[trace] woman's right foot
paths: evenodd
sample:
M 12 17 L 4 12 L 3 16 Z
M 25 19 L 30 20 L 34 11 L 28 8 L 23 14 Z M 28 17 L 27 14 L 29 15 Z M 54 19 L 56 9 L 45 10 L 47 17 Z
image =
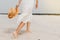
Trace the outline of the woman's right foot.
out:
M 30 30 L 26 30 L 26 32 L 32 32 Z

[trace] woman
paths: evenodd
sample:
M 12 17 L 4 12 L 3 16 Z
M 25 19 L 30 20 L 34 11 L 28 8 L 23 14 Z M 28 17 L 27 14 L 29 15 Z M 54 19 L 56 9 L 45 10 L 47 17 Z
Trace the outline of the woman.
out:
M 32 10 L 34 6 L 34 2 L 35 0 L 19 0 L 18 4 L 16 6 L 17 9 L 21 3 L 22 5 L 22 11 L 21 15 L 18 16 L 18 20 L 16 21 L 20 22 L 21 20 L 21 23 L 19 23 L 18 27 L 15 32 L 13 32 L 14 37 L 18 37 L 17 36 L 19 32 L 27 22 L 27 27 L 26 32 L 30 32 L 29 27 L 30 29 L 30 22 L 32 15 Z M 38 8 L 38 0 L 36 0 L 36 4 L 36 8 Z

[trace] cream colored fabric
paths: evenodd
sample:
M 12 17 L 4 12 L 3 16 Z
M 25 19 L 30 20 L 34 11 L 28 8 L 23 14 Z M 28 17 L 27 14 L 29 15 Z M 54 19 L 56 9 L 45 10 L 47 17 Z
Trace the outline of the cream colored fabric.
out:
M 22 10 L 21 15 L 18 16 L 17 24 L 18 22 L 19 24 L 21 20 L 22 21 L 25 23 L 28 21 L 30 21 L 32 16 L 32 10 L 34 6 L 34 0 L 22 0 L 22 8 L 21 12 Z

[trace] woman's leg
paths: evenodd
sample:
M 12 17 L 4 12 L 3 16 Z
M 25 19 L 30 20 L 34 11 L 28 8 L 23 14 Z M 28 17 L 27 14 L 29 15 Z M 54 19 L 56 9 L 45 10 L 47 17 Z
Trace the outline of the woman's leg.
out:
M 25 24 L 26 23 L 22 22 L 18 25 L 18 27 L 14 33 L 13 31 L 13 36 L 16 37 L 17 37 L 19 32 L 23 27 Z
M 28 20 L 27 25 L 26 32 L 30 32 L 30 24 L 31 24 Z

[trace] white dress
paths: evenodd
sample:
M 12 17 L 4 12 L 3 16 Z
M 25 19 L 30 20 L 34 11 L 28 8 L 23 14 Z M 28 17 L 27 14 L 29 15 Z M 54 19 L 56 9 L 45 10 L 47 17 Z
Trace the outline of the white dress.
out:
M 22 20 L 25 24 L 27 21 L 31 21 L 32 14 L 32 10 L 34 6 L 34 0 L 22 0 L 22 10 L 21 15 L 18 16 L 17 23 L 20 23 Z

